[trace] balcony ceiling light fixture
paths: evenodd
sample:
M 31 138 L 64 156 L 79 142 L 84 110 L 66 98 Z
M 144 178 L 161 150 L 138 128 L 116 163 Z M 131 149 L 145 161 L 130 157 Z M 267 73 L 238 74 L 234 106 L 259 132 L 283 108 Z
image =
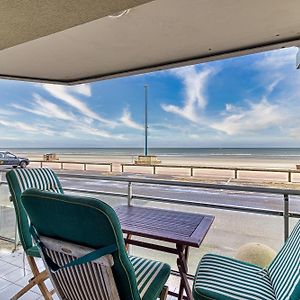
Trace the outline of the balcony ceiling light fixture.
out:
M 119 18 L 129 13 L 130 9 L 125 9 L 127 10 L 117 12 L 117 13 L 110 15 L 108 16 L 111 18 Z

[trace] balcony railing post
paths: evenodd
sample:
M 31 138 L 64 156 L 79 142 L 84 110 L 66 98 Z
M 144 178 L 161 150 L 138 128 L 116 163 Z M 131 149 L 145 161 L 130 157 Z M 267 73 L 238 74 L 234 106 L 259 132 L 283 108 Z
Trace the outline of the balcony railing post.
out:
M 113 165 L 114 164 L 110 163 L 110 172 L 113 172 Z
M 131 206 L 132 196 L 133 196 L 132 193 L 132 182 L 128 182 L 128 206 Z
M 238 179 L 238 169 L 235 169 L 234 172 L 234 178 L 237 179 Z
M 40 164 L 40 168 L 43 168 L 43 162 L 41 160 Z
M 289 198 L 288 194 L 284 194 L 284 216 L 283 214 L 284 220 L 284 240 L 286 241 L 288 239 L 289 233 Z
M 88 170 L 87 169 L 87 166 L 85 162 L 83 165 L 84 167 L 84 171 Z
M 156 172 L 156 167 L 157 166 L 153 165 L 153 173 L 155 176 Z
M 288 182 L 292 182 L 292 175 L 291 171 L 288 171 Z
M 191 170 L 190 174 L 191 176 L 195 175 L 193 173 L 193 167 L 191 167 L 190 172 Z
M 121 171 L 123 174 L 124 170 L 124 166 L 125 165 L 121 164 Z
M 63 162 L 61 162 L 61 168 L 63 171 Z

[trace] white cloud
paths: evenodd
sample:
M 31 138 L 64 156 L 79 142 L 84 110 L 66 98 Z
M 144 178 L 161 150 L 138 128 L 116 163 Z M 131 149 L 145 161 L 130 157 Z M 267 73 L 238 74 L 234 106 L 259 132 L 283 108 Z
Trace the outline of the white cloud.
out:
M 211 123 L 210 126 L 212 128 L 224 132 L 229 135 L 237 135 L 251 133 L 255 133 L 265 129 L 281 125 L 285 117 L 280 106 L 276 104 L 271 104 L 268 100 L 264 98 L 260 102 L 256 103 L 252 102 L 248 102 L 248 107 L 244 108 L 238 107 L 233 107 L 231 104 L 231 108 L 229 111 L 229 115 L 225 116 L 223 120 Z
M 77 134 L 80 132 L 85 136 L 89 135 L 96 136 L 104 138 L 111 139 L 123 140 L 126 138 L 122 135 L 120 134 L 113 134 L 105 130 L 102 130 L 86 124 L 81 124 L 79 127 L 79 125 L 74 127 L 75 130 Z
M 2 133 L 1 134 L 1 140 L 4 141 L 2 140 L 9 141 L 19 141 L 20 139 L 20 137 L 18 136 L 7 136 Z
M 91 94 L 91 89 L 89 84 L 83 84 L 74 86 L 71 87 L 67 87 L 68 90 L 73 92 L 76 93 L 83 95 L 87 97 L 89 97 L 93 94 Z
M 281 70 L 287 67 L 296 67 L 296 57 L 297 49 L 296 47 L 292 47 L 290 48 L 281 49 L 279 50 L 269 51 L 261 54 L 254 65 L 258 68 L 264 69 Z
M 36 128 L 29 125 L 25 123 L 21 122 L 11 122 L 3 120 L 0 120 L 0 125 L 7 127 L 11 127 L 22 130 L 26 131 L 35 132 L 36 132 Z
M 68 138 L 73 139 L 77 137 L 79 137 L 74 134 L 70 132 L 66 131 L 63 132 L 61 132 L 60 135 L 65 138 Z
M 282 79 L 283 81 L 283 76 L 281 76 L 278 74 L 270 83 L 266 85 L 267 94 L 271 94 L 274 90 L 279 84 Z
M 300 107 L 299 99 L 300 93 L 300 72 L 295 69 L 295 61 L 296 49 L 293 48 L 272 51 L 257 55 L 256 59 L 253 63 L 256 73 L 255 75 L 259 86 L 264 89 L 263 95 L 260 101 L 244 101 L 239 105 L 235 105 L 227 103 L 224 111 L 219 114 L 219 120 L 210 120 L 208 123 L 210 127 L 226 134 L 240 136 L 254 133 L 258 141 L 263 136 L 266 129 L 272 129 L 272 133 L 278 137 L 283 133 L 284 137 L 290 136 L 294 137 L 296 136 L 298 120 L 297 113 Z
M 115 126 L 115 122 L 104 118 L 89 108 L 86 103 L 85 103 L 73 95 L 75 93 L 86 96 L 91 96 L 91 91 L 89 85 L 83 85 L 71 87 L 59 85 L 43 84 L 42 87 L 49 93 L 56 98 L 63 101 L 76 109 L 82 114 L 88 118 L 104 123 L 110 126 Z
M 290 128 L 287 133 L 289 134 L 287 135 L 293 138 L 298 138 L 296 139 L 300 138 L 300 128 L 296 128 L 298 127 L 294 128 Z
M 0 115 L 3 116 L 10 116 L 15 115 L 15 112 L 8 110 L 4 109 L 0 109 Z
M 48 128 L 44 126 L 34 125 L 30 125 L 23 122 L 14 122 L 2 120 L 0 120 L 0 125 L 11 128 L 20 130 L 22 132 L 27 132 L 36 134 L 47 135 L 53 135 L 54 133 L 53 131 Z
M 228 102 L 225 106 L 226 113 L 227 112 L 234 112 L 236 109 L 237 108 L 233 105 L 229 103 Z
M 138 130 L 142 130 L 145 128 L 142 125 L 137 123 L 132 119 L 131 114 L 128 108 L 126 108 L 123 110 L 123 114 L 121 118 L 120 119 L 121 123 L 128 127 L 133 128 Z
M 204 137 L 198 134 L 190 133 L 192 134 L 188 134 L 188 137 L 194 140 L 197 140 L 202 141 L 200 140 Z
M 162 108 L 167 112 L 173 113 L 178 115 L 197 124 L 200 120 L 200 112 L 204 110 L 207 104 L 207 101 L 205 97 L 205 89 L 207 85 L 207 81 L 214 72 L 213 68 L 203 68 L 198 71 L 195 66 L 186 67 L 177 69 L 170 71 L 171 74 L 173 74 L 183 81 L 185 93 L 184 105 L 182 107 L 174 105 L 168 104 L 162 104 Z
M 15 108 L 20 110 L 49 118 L 54 118 L 69 121 L 75 121 L 76 117 L 72 114 L 64 111 L 60 107 L 55 104 L 44 99 L 37 95 L 34 95 L 34 99 L 32 101 L 34 105 L 31 107 L 32 108 L 17 104 L 12 104 L 11 106 Z
M 95 136 L 107 139 L 125 140 L 125 136 L 121 134 L 116 134 L 106 130 L 101 129 L 96 126 L 97 123 L 93 125 L 94 121 L 100 122 L 102 124 L 108 125 L 109 124 L 112 129 L 119 123 L 101 118 L 98 114 L 94 112 L 84 103 L 70 93 L 74 93 L 86 96 L 91 96 L 91 91 L 88 85 L 84 85 L 73 87 L 58 86 L 45 84 L 43 88 L 56 98 L 63 101 L 76 109 L 81 114 L 80 122 L 78 122 L 78 115 L 65 111 L 58 105 L 43 98 L 36 94 L 33 95 L 32 105 L 27 106 L 18 104 L 12 104 L 11 106 L 17 109 L 52 119 L 59 119 L 68 122 L 64 130 L 56 127 L 55 135 L 71 139 L 82 138 L 84 139 L 89 136 Z M 55 132 L 44 127 L 38 126 L 31 126 L 24 123 L 14 123 L 13 128 L 32 133 L 45 133 L 52 136 Z M 131 119 L 129 113 L 127 120 L 125 114 L 123 117 L 124 125 L 139 126 Z M 9 126 L 6 122 L 3 126 Z
M 299 94 L 300 90 L 300 74 L 299 70 L 296 70 L 296 56 L 297 50 L 296 46 L 291 48 L 270 51 L 259 55 L 254 64 L 255 70 L 259 72 L 257 76 L 258 81 L 265 87 L 266 91 L 266 95 L 270 94 L 276 89 L 286 92 L 290 94 L 295 93 Z

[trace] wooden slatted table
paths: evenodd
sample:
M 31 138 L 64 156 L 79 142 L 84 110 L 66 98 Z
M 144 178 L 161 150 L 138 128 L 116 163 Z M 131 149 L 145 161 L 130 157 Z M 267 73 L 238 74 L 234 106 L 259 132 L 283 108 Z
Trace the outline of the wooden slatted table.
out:
M 178 296 L 179 300 L 184 298 L 192 300 L 192 295 L 187 276 L 188 272 L 188 268 L 187 264 L 189 251 L 189 247 L 199 247 L 206 235 L 214 219 L 214 216 L 182 212 L 160 209 L 144 207 L 130 206 L 121 206 L 116 208 L 116 212 L 119 218 L 121 224 L 122 230 L 128 236 L 125 240 L 126 244 L 130 244 L 156 250 L 172 253 L 178 255 L 177 264 L 181 279 L 179 293 L 168 292 L 174 296 Z M 132 236 L 136 236 L 174 243 L 174 248 L 148 242 L 133 239 Z M 185 290 L 186 297 L 183 296 Z

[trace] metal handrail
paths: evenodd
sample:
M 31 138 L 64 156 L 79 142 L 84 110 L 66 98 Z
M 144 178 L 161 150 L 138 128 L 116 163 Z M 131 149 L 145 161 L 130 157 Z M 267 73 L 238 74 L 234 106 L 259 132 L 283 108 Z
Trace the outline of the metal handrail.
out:
M 125 172 L 125 167 L 149 167 L 153 169 L 152 173 L 156 174 L 158 168 L 171 168 L 190 169 L 190 176 L 194 176 L 194 169 L 221 170 L 226 170 L 234 172 L 233 177 L 234 179 L 238 179 L 238 172 L 257 172 L 280 173 L 287 173 L 287 181 L 292 183 L 292 174 L 300 173 L 300 170 L 296 169 L 280 168 L 263 168 L 241 167 L 214 166 L 198 165 L 183 165 L 161 164 L 143 164 L 139 165 L 132 163 L 121 163 L 121 172 Z M 62 164 L 60 169 L 64 170 L 64 164 L 78 164 L 83 165 L 83 170 L 87 171 L 87 165 L 96 165 L 100 166 L 101 165 L 106 166 L 104 165 L 110 166 L 109 172 L 112 172 L 112 162 L 92 162 L 70 161 L 60 161 L 30 160 L 34 163 L 39 163 L 42 168 L 44 163 L 48 164 L 51 163 Z
M 214 189 L 231 190 L 238 191 L 253 192 L 269 194 L 281 194 L 296 195 L 300 196 L 300 190 L 288 189 L 284 189 L 264 187 L 258 187 L 238 185 L 220 184 L 216 184 L 197 182 L 184 181 L 172 180 L 156 179 L 150 178 L 142 178 L 122 176 L 110 176 L 100 175 L 78 174 L 74 174 L 59 172 L 58 176 L 62 177 L 75 178 L 82 178 L 94 180 L 104 180 L 111 181 L 128 182 L 146 184 L 152 184 L 163 185 L 176 186 L 193 187 L 197 188 Z
M 89 162 L 71 161 L 63 161 L 59 160 L 55 161 L 55 160 L 50 161 L 40 160 L 30 160 L 30 162 L 37 163 L 39 163 L 41 168 L 43 167 L 43 164 L 49 164 L 53 163 L 60 164 L 61 166 L 60 170 L 64 170 L 64 164 L 78 164 L 83 165 L 83 170 L 86 171 L 87 169 L 87 165 L 104 166 L 110 166 L 109 171 L 112 172 L 112 163 L 110 162 Z
M 300 173 L 300 170 L 296 169 L 280 168 L 263 168 L 241 167 L 235 167 L 217 166 L 195 165 L 183 165 L 161 164 L 143 164 L 125 163 L 121 163 L 121 172 L 125 172 L 125 167 L 147 167 L 152 168 L 152 173 L 156 175 L 158 167 L 159 168 L 171 168 L 190 169 L 190 176 L 194 176 L 194 170 L 197 169 L 221 170 L 235 171 L 233 175 L 234 179 L 238 179 L 238 172 L 257 172 L 280 173 L 287 173 L 287 180 L 288 182 L 292 182 L 292 174 L 299 173 Z

